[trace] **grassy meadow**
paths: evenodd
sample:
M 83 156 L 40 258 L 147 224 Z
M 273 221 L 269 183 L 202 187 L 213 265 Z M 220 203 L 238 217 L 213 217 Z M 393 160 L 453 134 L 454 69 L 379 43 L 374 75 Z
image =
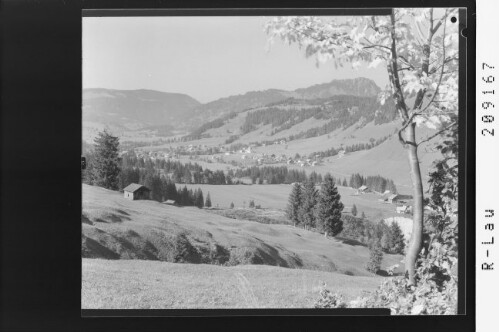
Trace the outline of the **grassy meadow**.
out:
M 381 282 L 383 277 L 353 277 L 336 273 L 260 265 L 243 265 L 227 267 L 201 264 L 179 264 L 164 262 L 137 260 L 121 260 L 83 259 L 82 292 L 82 309 L 172 309 L 275 308 L 312 308 L 324 282 L 330 290 L 340 292 L 348 299 L 354 299 L 364 291 L 373 291 Z
M 352 299 L 367 291 L 375 289 L 385 277 L 376 276 L 368 272 L 364 268 L 369 259 L 369 249 L 361 243 L 340 237 L 326 238 L 321 234 L 284 224 L 269 224 L 221 215 L 214 210 L 172 206 L 153 201 L 132 201 L 125 199 L 121 193 L 83 184 L 82 189 L 83 206 L 82 213 L 82 308 L 295 308 L 312 308 L 324 281 L 330 289 L 335 290 Z M 401 264 L 402 256 L 385 254 L 380 268 L 386 271 L 387 267 L 396 264 Z M 245 217 L 250 209 L 234 209 L 236 215 Z M 263 215 L 276 218 L 275 212 L 262 210 Z M 240 191 L 247 188 L 267 186 L 238 186 Z M 402 266 L 394 272 L 402 274 Z M 218 186 L 228 188 L 237 186 Z

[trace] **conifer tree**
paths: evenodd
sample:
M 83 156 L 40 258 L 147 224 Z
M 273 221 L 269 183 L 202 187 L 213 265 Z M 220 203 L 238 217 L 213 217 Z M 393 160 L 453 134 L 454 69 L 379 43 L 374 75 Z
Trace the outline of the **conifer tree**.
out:
M 120 169 L 119 148 L 119 141 L 118 137 L 112 135 L 105 130 L 103 132 L 99 132 L 98 137 L 94 139 L 95 147 L 92 164 L 92 182 L 93 184 L 107 189 L 116 190 L 118 189 Z
M 402 230 L 399 225 L 396 221 L 393 221 L 390 227 L 391 238 L 391 242 L 390 246 L 392 252 L 398 254 L 402 254 L 404 253 L 405 245 L 405 239 Z
M 202 191 L 199 187 L 195 192 L 194 197 L 194 205 L 199 208 L 203 208 L 204 204 L 204 199 Z
M 190 205 L 190 197 L 189 192 L 186 186 L 184 186 L 181 192 L 181 205 L 186 206 Z
M 303 192 L 301 204 L 300 209 L 300 219 L 305 228 L 308 229 L 315 226 L 315 220 L 316 222 L 315 213 L 315 208 L 317 201 L 317 191 L 313 182 L 309 181 L 305 181 L 303 188 Z
M 205 202 L 205 207 L 209 207 L 208 208 L 212 206 L 211 197 L 210 198 L 210 194 L 208 191 Z
M 325 231 L 326 236 L 329 235 L 335 236 L 341 232 L 343 228 L 343 223 L 341 219 L 341 214 L 344 207 L 343 203 L 341 201 L 341 195 L 340 195 L 332 177 L 326 175 L 326 177 L 319 193 L 317 209 L 317 220 L 322 229 Z
M 369 246 L 370 251 L 370 255 L 369 260 L 366 266 L 366 269 L 370 272 L 376 274 L 380 269 L 383 256 L 382 248 L 379 239 L 374 239 Z
M 357 208 L 355 204 L 353 204 L 351 211 L 351 212 L 353 216 L 357 216 Z
M 302 198 L 302 188 L 300 183 L 295 183 L 292 188 L 292 190 L 288 199 L 288 204 L 286 210 L 287 217 L 292 221 L 295 226 L 301 223 L 300 213 L 300 209 Z
M 234 204 L 235 203 L 231 202 L 230 207 L 232 210 L 234 208 Z

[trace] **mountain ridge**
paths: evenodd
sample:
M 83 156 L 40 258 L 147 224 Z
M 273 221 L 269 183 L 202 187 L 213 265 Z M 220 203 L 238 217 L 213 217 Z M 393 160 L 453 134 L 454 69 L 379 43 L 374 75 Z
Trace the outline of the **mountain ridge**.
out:
M 83 120 L 114 125 L 130 129 L 144 128 L 152 125 L 173 124 L 178 127 L 188 127 L 193 128 L 203 123 L 232 112 L 236 112 L 285 100 L 290 98 L 305 99 L 327 98 L 337 95 L 374 96 L 381 90 L 372 80 L 362 77 L 350 79 L 335 80 L 289 91 L 275 88 L 257 91 L 249 91 L 243 94 L 227 96 L 207 103 L 201 103 L 187 94 L 167 92 L 149 89 L 135 89 L 127 90 L 100 88 L 84 88 L 82 94 Z

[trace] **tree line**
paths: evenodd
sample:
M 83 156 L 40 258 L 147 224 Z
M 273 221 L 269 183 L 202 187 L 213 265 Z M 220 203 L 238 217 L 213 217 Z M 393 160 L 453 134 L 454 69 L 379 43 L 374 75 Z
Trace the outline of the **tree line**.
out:
M 232 112 L 230 113 L 225 115 L 221 117 L 203 124 L 195 130 L 188 135 L 184 136 L 183 139 L 187 141 L 189 140 L 193 140 L 200 139 L 204 137 L 209 137 L 209 135 L 204 133 L 208 130 L 211 129 L 219 128 L 223 126 L 227 120 L 229 120 L 237 116 L 237 112 Z
M 355 173 L 351 175 L 349 182 L 349 186 L 355 189 L 357 189 L 364 185 L 370 189 L 378 192 L 383 193 L 388 190 L 392 193 L 397 193 L 397 189 L 393 181 L 393 180 L 385 178 L 379 175 L 373 176 L 368 176 L 364 177 L 358 173 Z
M 355 240 L 372 247 L 377 242 L 378 242 L 382 250 L 387 253 L 398 254 L 404 254 L 405 244 L 405 240 L 403 232 L 398 223 L 394 221 L 389 225 L 388 225 L 382 220 L 376 223 L 369 220 L 348 215 L 343 215 L 343 229 L 340 235 Z
M 208 169 L 203 169 L 203 167 L 196 163 L 181 163 L 180 161 L 168 160 L 161 158 L 155 159 L 154 161 L 149 157 L 139 157 L 133 152 L 128 152 L 122 156 L 122 170 L 132 171 L 132 169 L 144 170 L 149 170 L 153 172 L 162 170 L 162 173 L 169 176 L 175 183 L 196 184 L 210 184 L 219 185 L 232 184 L 232 179 L 226 176 L 222 170 L 213 171 Z

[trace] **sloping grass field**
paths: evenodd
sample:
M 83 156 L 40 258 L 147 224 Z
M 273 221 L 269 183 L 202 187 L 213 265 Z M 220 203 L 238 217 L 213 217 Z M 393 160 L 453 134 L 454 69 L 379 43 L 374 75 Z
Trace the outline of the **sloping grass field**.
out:
M 381 283 L 382 277 L 372 275 L 364 269 L 369 257 L 369 249 L 358 242 L 341 238 L 326 238 L 321 234 L 282 224 L 265 224 L 254 221 L 228 218 L 204 209 L 171 206 L 152 201 L 132 201 L 125 199 L 121 193 L 83 184 L 82 189 L 82 249 L 83 265 L 82 308 L 178 308 L 311 307 L 318 295 L 322 282 L 326 282 L 329 288 L 341 290 L 342 294 L 355 298 L 363 290 L 371 290 Z M 402 256 L 385 254 L 381 266 L 383 270 L 394 264 L 400 264 Z M 402 273 L 402 267 L 395 272 Z
M 325 281 L 329 290 L 340 292 L 348 299 L 354 299 L 364 291 L 372 291 L 382 282 L 382 277 L 353 277 L 335 273 L 259 265 L 244 265 L 228 267 L 200 264 L 180 264 L 139 260 L 123 260 L 83 259 L 82 292 L 82 309 L 194 309 L 253 308 L 313 308 L 314 301 L 319 297 L 320 289 Z

